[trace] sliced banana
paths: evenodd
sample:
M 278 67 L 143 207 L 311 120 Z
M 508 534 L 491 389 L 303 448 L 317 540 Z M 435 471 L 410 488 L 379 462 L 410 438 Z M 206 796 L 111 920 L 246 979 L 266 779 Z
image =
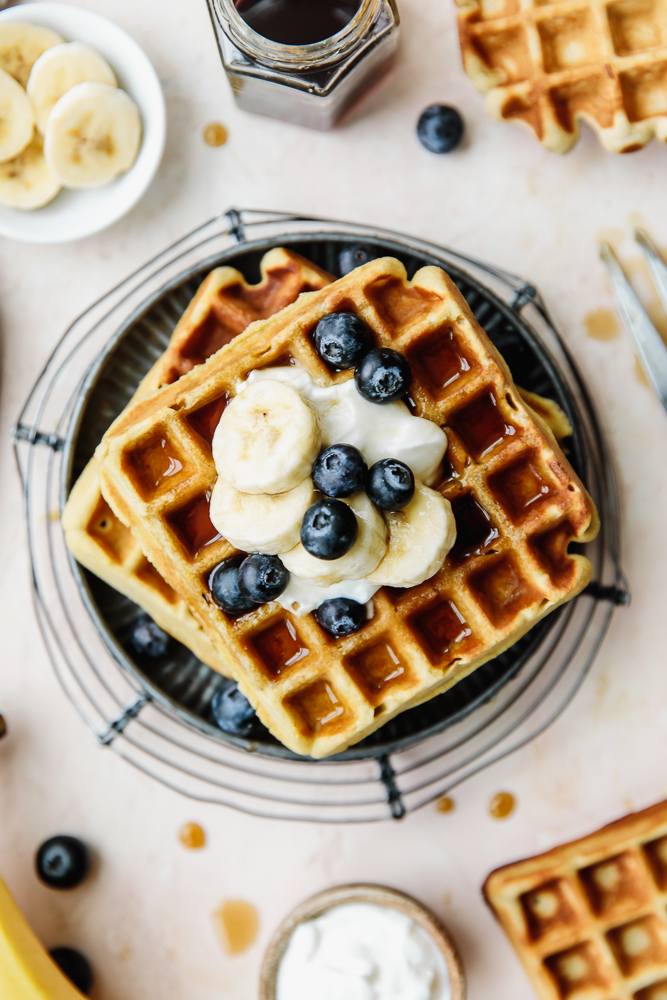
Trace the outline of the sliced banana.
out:
M 16 209 L 31 210 L 42 207 L 54 199 L 60 190 L 61 185 L 48 166 L 44 157 L 42 137 L 36 132 L 32 141 L 19 156 L 0 164 L 0 203 Z
M 27 93 L 35 110 L 37 128 L 45 135 L 49 116 L 58 100 L 73 87 L 84 82 L 98 82 L 116 88 L 117 82 L 114 72 L 104 58 L 92 48 L 79 42 L 68 42 L 49 48 L 36 60 L 27 82 Z
M 74 188 L 97 186 L 107 183 L 131 167 L 136 158 L 141 140 L 141 121 L 138 108 L 128 94 L 105 83 L 86 82 L 77 84 L 59 99 L 50 115 L 45 137 L 45 155 L 49 166 L 65 187 Z
M 34 64 L 44 51 L 56 45 L 63 43 L 64 39 L 54 31 L 48 28 L 28 23 L 4 21 L 0 26 L 0 68 L 11 75 L 22 87 L 26 88 L 30 73 Z
M 316 498 L 312 480 L 309 475 L 300 485 L 287 492 L 273 495 L 242 493 L 219 477 L 213 490 L 210 506 L 210 515 L 213 525 L 234 547 L 246 552 L 259 552 L 273 555 L 289 551 L 299 542 L 301 522 L 306 511 Z
M 0 162 L 12 159 L 20 154 L 28 145 L 33 137 L 35 121 L 32 106 L 23 89 L 11 75 L 0 69 Z
M 368 579 L 368 575 L 375 569 L 383 558 L 387 549 L 387 527 L 381 514 L 365 493 L 360 493 L 342 501 L 349 505 L 356 514 L 359 527 L 357 540 L 351 549 L 341 558 L 329 561 L 319 559 L 308 553 L 301 543 L 281 556 L 282 561 L 288 570 L 300 579 L 324 588 L 345 580 L 355 580 Z
M 389 543 L 385 556 L 376 568 L 365 576 L 365 580 L 370 583 L 396 587 L 409 587 L 418 585 L 433 576 L 441 567 L 456 538 L 456 526 L 451 505 L 441 494 L 416 481 L 414 498 L 402 511 L 385 511 L 384 516 L 389 529 Z
M 213 456 L 219 475 L 241 492 L 253 494 L 274 494 L 286 492 L 295 488 L 309 475 L 319 450 L 321 437 L 319 419 L 315 410 L 294 388 L 273 380 L 263 380 L 250 385 L 235 397 L 224 411 L 213 439 Z

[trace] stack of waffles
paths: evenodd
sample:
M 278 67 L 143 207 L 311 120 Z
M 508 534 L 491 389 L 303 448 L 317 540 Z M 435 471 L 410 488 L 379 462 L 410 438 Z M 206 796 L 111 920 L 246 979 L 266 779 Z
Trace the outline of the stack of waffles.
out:
M 485 895 L 522 960 L 541 1000 L 667 1000 L 667 803 L 628 816 L 583 839 L 556 848 L 537 857 L 511 864 L 492 873 L 484 884 Z
M 219 350 L 255 321 L 270 316 L 296 300 L 301 293 L 321 288 L 334 279 L 298 255 L 276 247 L 266 254 L 261 263 L 261 281 L 256 285 L 249 285 L 239 271 L 230 267 L 218 267 L 207 276 L 173 332 L 167 349 L 141 382 L 133 401 L 149 396 L 161 387 L 171 384 Z M 116 515 L 101 494 L 97 462 L 93 457 L 73 488 L 65 508 L 62 522 L 68 548 L 78 562 L 144 609 L 160 627 L 192 650 L 200 660 L 224 674 L 229 673 L 225 660 L 182 598 L 147 558 L 130 529 Z M 206 424 L 205 433 L 212 435 L 222 410 L 214 407 L 201 418 Z
M 437 267 L 422 268 L 410 282 L 400 262 L 387 257 L 367 264 L 330 285 L 306 295 L 271 318 L 255 323 L 210 359 L 169 386 L 130 405 L 108 431 L 96 452 L 102 493 L 117 517 L 131 528 L 142 551 L 200 623 L 225 666 L 271 732 L 293 751 L 323 758 L 355 743 L 403 710 L 434 697 L 515 642 L 542 617 L 583 589 L 593 570 L 584 555 L 568 553 L 568 543 L 592 540 L 599 528 L 596 510 L 544 420 L 523 401 L 504 363 L 449 278 Z M 352 376 L 329 368 L 313 349 L 312 332 L 322 316 L 349 309 L 366 321 L 377 344 L 404 352 L 412 368 L 410 395 L 416 413 L 445 427 L 450 444 L 438 489 L 453 503 L 459 536 L 440 573 L 417 587 L 379 590 L 374 599 L 374 615 L 358 633 L 336 640 L 322 630 L 313 616 L 299 617 L 271 602 L 234 618 L 214 603 L 209 586 L 211 570 L 235 551 L 214 529 L 208 515 L 210 492 L 217 475 L 211 452 L 212 426 L 252 370 L 294 363 L 303 367 L 319 385 L 332 385 Z
M 595 129 L 605 149 L 615 153 L 632 152 L 645 146 L 653 136 L 667 142 L 667 10 L 662 3 L 649 0 L 463 0 L 456 0 L 459 8 L 459 31 L 464 67 L 477 89 L 486 94 L 486 110 L 498 120 L 516 121 L 529 127 L 547 149 L 564 154 L 577 143 L 580 119 Z

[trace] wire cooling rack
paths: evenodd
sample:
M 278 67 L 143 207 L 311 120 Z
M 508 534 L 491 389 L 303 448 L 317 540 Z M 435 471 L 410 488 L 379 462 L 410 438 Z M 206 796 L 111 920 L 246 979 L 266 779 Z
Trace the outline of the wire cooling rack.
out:
M 139 269 L 78 317 L 66 332 L 34 386 L 13 431 L 16 457 L 23 487 L 36 612 L 50 656 L 63 688 L 96 740 L 148 774 L 186 795 L 266 817 L 327 822 L 363 822 L 403 816 L 450 790 L 467 777 L 530 741 L 555 720 L 577 692 L 600 646 L 616 606 L 628 603 L 629 595 L 619 558 L 618 502 L 612 467 L 591 399 L 534 286 L 509 272 L 420 240 L 379 229 L 278 213 L 232 209 L 199 227 Z M 291 245 L 335 273 L 341 245 L 360 242 L 402 258 L 409 270 L 430 262 L 442 266 L 463 289 L 479 319 L 503 350 L 503 335 L 536 361 L 538 383 L 522 386 L 556 396 L 575 426 L 571 457 L 595 501 L 601 516 L 601 534 L 585 549 L 595 568 L 594 582 L 575 600 L 547 619 L 505 661 L 495 660 L 474 688 L 461 688 L 454 702 L 433 700 L 422 714 L 404 713 L 400 724 L 326 762 L 299 758 L 263 734 L 246 741 L 226 736 L 215 728 L 206 707 L 222 679 L 181 649 L 179 660 L 156 678 L 129 656 L 121 632 L 138 609 L 113 592 L 106 593 L 67 555 L 59 518 L 73 478 L 142 375 L 161 351 L 198 279 L 211 267 L 227 262 L 247 272 L 271 246 Z M 111 365 L 127 376 L 101 407 L 100 386 Z

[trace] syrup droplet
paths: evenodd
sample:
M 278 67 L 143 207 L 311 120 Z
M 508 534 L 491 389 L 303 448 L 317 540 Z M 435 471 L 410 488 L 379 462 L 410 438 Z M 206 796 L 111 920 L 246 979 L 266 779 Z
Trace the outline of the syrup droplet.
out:
M 455 801 L 450 797 L 446 795 L 442 795 L 437 801 L 436 805 L 439 812 L 446 813 L 452 812 L 455 808 Z
M 514 811 L 516 804 L 516 799 L 511 793 L 505 792 L 500 792 L 494 796 L 490 804 L 489 809 L 490 815 L 497 819 L 503 819 L 507 817 Z
M 243 953 L 252 945 L 256 938 L 259 926 L 259 918 L 256 908 L 251 904 L 242 900 L 227 900 L 213 914 L 213 922 L 221 945 L 228 955 L 235 955 Z
M 590 313 L 585 317 L 583 322 L 589 337 L 603 341 L 608 341 L 618 337 L 620 330 L 617 318 L 614 313 L 607 309 L 601 308 Z
M 211 122 L 204 127 L 203 134 L 204 141 L 211 147 L 218 147 L 223 145 L 227 142 L 228 134 L 227 128 L 218 122 Z
M 640 383 L 648 388 L 651 388 L 651 385 L 647 376 L 643 368 L 641 363 L 637 357 L 635 360 L 635 374 L 637 378 Z
M 206 842 L 206 836 L 202 827 L 198 824 L 190 822 L 184 825 L 179 832 L 179 840 L 184 847 L 195 850 L 204 847 Z

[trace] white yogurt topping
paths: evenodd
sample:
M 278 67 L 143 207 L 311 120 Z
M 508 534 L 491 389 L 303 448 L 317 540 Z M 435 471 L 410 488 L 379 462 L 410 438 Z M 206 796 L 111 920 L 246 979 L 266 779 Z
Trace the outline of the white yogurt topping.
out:
M 433 939 L 409 917 L 388 907 L 362 903 L 351 903 L 332 908 L 317 918 L 300 924 L 291 935 L 278 969 L 276 1000 L 451 1000 L 451 984 L 444 957 Z
M 345 443 L 355 446 L 361 451 L 369 466 L 382 459 L 393 458 L 403 461 L 411 468 L 416 478 L 428 486 L 434 485 L 447 445 L 446 434 L 438 425 L 427 419 L 414 416 L 402 401 L 381 405 L 367 401 L 358 392 L 353 378 L 343 383 L 324 387 L 317 384 L 301 366 L 283 366 L 251 371 L 247 380 L 236 387 L 240 393 L 245 386 L 260 379 L 270 379 L 288 383 L 318 409 L 322 431 L 322 446 L 327 447 L 336 443 Z
M 293 612 L 297 617 L 301 617 L 318 607 L 326 600 L 342 597 L 354 600 L 361 604 L 368 604 L 373 596 L 380 588 L 380 584 L 372 584 L 362 580 L 345 580 L 327 587 L 322 587 L 301 579 L 291 572 L 290 579 L 285 591 L 275 600 L 284 608 Z M 373 618 L 373 611 L 368 617 Z
M 343 383 L 326 387 L 318 385 L 301 366 L 292 365 L 254 370 L 235 387 L 240 394 L 249 384 L 266 379 L 287 383 L 313 405 L 319 414 L 322 433 L 322 448 L 337 443 L 352 444 L 360 450 L 369 466 L 384 458 L 395 458 L 405 462 L 424 485 L 432 485 L 436 480 L 447 446 L 446 433 L 430 420 L 414 416 L 402 401 L 381 405 L 366 401 L 358 392 L 353 378 Z M 346 580 L 327 587 L 320 587 L 299 578 L 292 572 L 287 588 L 276 600 L 282 607 L 300 617 L 310 613 L 326 600 L 342 596 L 366 605 L 381 586 L 361 580 Z

